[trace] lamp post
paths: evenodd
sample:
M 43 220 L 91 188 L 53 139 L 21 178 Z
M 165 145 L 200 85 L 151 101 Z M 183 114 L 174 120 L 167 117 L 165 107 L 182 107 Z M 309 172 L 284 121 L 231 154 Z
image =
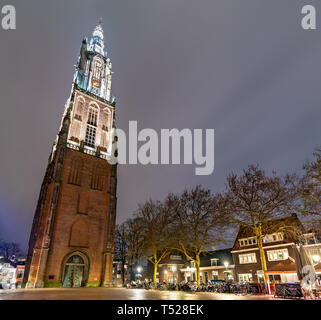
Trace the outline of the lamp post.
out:
M 177 270 L 176 266 L 172 266 L 172 272 L 173 282 L 174 284 L 174 279 L 175 271 Z
M 140 277 L 141 276 L 142 268 L 143 267 L 139 266 L 137 268 L 137 273 L 136 277 Z
M 164 281 L 168 282 L 166 281 L 168 281 L 168 275 L 167 277 L 168 273 L 168 272 L 165 268 L 164 272 L 165 278 L 164 276 Z M 166 280 L 165 281 L 165 279 L 166 279 Z
M 228 277 L 229 269 L 228 271 L 229 264 L 227 260 L 226 262 L 225 260 L 224 265 L 226 269 L 226 274 L 227 280 L 228 282 Z

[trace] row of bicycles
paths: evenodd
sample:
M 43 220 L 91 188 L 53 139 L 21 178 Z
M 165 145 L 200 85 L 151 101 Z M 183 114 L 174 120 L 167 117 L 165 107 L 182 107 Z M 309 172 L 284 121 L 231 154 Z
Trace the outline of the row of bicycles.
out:
M 192 292 L 190 293 L 200 292 L 226 293 L 240 295 L 262 295 L 269 294 L 269 291 L 266 285 L 262 283 L 244 283 L 228 282 L 217 280 L 219 281 L 213 281 L 206 284 L 197 285 L 197 282 L 191 282 L 171 283 L 163 282 L 156 285 L 152 282 L 132 281 L 125 286 L 129 289 L 132 288 L 149 290 L 150 289 L 177 291 Z M 284 298 L 291 298 L 300 299 L 304 298 L 319 299 L 321 298 L 321 294 L 312 291 L 308 294 L 302 290 L 300 283 L 286 283 L 284 284 L 270 284 L 270 291 L 275 297 Z
M 197 292 L 211 292 L 222 293 L 245 294 L 266 294 L 267 290 L 263 284 L 251 283 L 234 283 L 218 282 L 214 282 L 206 284 L 197 285 L 197 283 L 190 282 L 172 283 L 167 283 L 165 282 L 159 283 L 155 286 L 153 282 L 146 282 L 134 281 L 127 284 L 126 286 L 129 290 L 130 288 L 153 289 L 174 291 Z

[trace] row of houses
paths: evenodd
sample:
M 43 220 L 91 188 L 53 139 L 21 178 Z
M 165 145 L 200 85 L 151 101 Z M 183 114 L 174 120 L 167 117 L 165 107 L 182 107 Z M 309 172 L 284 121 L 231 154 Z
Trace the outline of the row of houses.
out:
M 314 233 L 302 232 L 299 239 L 297 233 L 291 231 L 300 229 L 303 230 L 303 226 L 297 216 L 293 216 L 269 222 L 265 227 L 266 232 L 264 236 L 263 243 L 264 252 L 267 265 L 267 273 L 271 283 L 281 283 L 298 282 L 296 262 L 297 257 L 295 252 L 297 244 L 301 243 L 313 265 L 317 276 L 321 279 L 321 241 Z M 239 231 L 235 240 L 233 247 L 221 250 L 212 250 L 201 256 L 200 263 L 200 275 L 202 284 L 214 280 L 220 280 L 242 282 L 264 282 L 261 261 L 256 236 L 250 227 L 240 227 Z M 171 282 L 192 281 L 196 281 L 196 271 L 195 264 L 191 261 L 187 261 L 183 255 L 177 252 L 166 257 L 159 265 L 157 277 L 158 282 Z M 135 274 L 145 279 L 151 279 L 153 272 L 153 265 L 148 262 L 143 272 Z M 119 274 L 116 262 L 114 274 L 116 282 Z

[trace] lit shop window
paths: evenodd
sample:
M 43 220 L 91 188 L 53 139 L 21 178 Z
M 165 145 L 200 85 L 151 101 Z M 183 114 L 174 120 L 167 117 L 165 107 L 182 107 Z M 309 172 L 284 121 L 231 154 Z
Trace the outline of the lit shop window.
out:
M 242 264 L 246 264 L 255 263 L 257 262 L 256 258 L 256 254 L 254 253 L 249 253 L 247 254 L 240 254 L 239 257 L 239 263 Z
M 252 279 L 252 274 L 239 274 L 239 281 L 242 282 L 248 282 L 252 280 L 253 278 Z
M 288 258 L 288 249 L 278 249 L 280 250 L 275 250 L 267 251 L 268 260 L 271 261 L 287 260 Z
M 212 271 L 212 280 L 218 280 L 218 271 Z
M 321 249 L 314 248 L 309 250 L 309 253 L 311 257 L 313 262 L 315 263 L 319 263 L 321 260 Z

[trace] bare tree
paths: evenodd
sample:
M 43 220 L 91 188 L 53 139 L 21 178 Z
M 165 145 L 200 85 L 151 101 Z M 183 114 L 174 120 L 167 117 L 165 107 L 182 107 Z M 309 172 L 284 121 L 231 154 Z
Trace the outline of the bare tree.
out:
M 225 209 L 230 221 L 237 224 L 242 227 L 246 227 L 254 233 L 257 238 L 257 240 L 264 279 L 267 284 L 268 281 L 266 261 L 263 248 L 263 238 L 265 233 L 272 229 L 269 221 L 273 219 L 279 219 L 293 213 L 293 205 L 297 195 L 296 180 L 296 176 L 287 174 L 284 176 L 278 176 L 274 173 L 270 176 L 266 176 L 264 171 L 257 166 L 251 165 L 245 170 L 243 170 L 243 174 L 239 176 L 232 172 L 227 178 L 227 190 L 225 195 L 227 207 Z M 277 226 L 279 228 L 288 229 L 292 227 L 285 225 L 287 220 L 285 220 Z
M 125 266 L 127 262 L 128 264 L 129 247 L 128 230 L 128 225 L 126 221 L 125 223 L 116 226 L 115 234 L 114 247 L 114 254 L 115 260 L 119 261 L 121 264 L 121 272 L 122 282 L 124 285 L 125 279 Z
M 5 259 L 10 260 L 17 257 L 22 255 L 23 254 L 20 248 L 19 244 L 12 242 L 8 242 L 1 239 L 0 240 L 0 255 L 4 257 Z
M 135 216 L 139 229 L 140 237 L 139 246 L 143 256 L 154 265 L 153 280 L 154 284 L 157 285 L 157 273 L 158 265 L 162 259 L 166 257 L 170 253 L 171 249 L 170 245 L 171 239 L 171 235 L 169 231 L 169 225 L 171 224 L 171 220 L 167 210 L 164 210 L 164 207 L 161 202 L 150 200 L 142 204 L 140 204 Z
M 136 218 L 132 218 L 132 219 L 127 220 L 127 231 L 128 251 L 127 255 L 128 263 L 131 271 L 131 277 L 133 281 L 133 265 L 139 261 L 143 256 L 143 252 L 144 248 L 142 245 L 141 241 L 142 235 L 142 229 L 140 219 Z
M 321 212 L 321 148 L 318 148 L 314 153 L 314 160 L 304 164 L 303 169 L 305 170 L 305 174 L 301 180 L 300 191 L 301 199 L 299 208 L 299 212 L 303 214 L 304 217 L 310 218 L 316 218 L 320 224 Z
M 179 196 L 171 194 L 167 197 L 166 204 L 171 210 L 175 220 L 173 235 L 176 244 L 173 248 L 180 251 L 191 261 L 195 263 L 196 269 L 196 279 L 198 284 L 200 284 L 200 258 L 202 254 L 206 254 L 210 248 L 223 241 L 223 234 L 226 226 L 226 222 L 223 218 L 221 207 L 223 200 L 220 195 L 213 196 L 209 189 L 205 189 L 200 186 L 196 186 L 193 190 L 186 190 Z

